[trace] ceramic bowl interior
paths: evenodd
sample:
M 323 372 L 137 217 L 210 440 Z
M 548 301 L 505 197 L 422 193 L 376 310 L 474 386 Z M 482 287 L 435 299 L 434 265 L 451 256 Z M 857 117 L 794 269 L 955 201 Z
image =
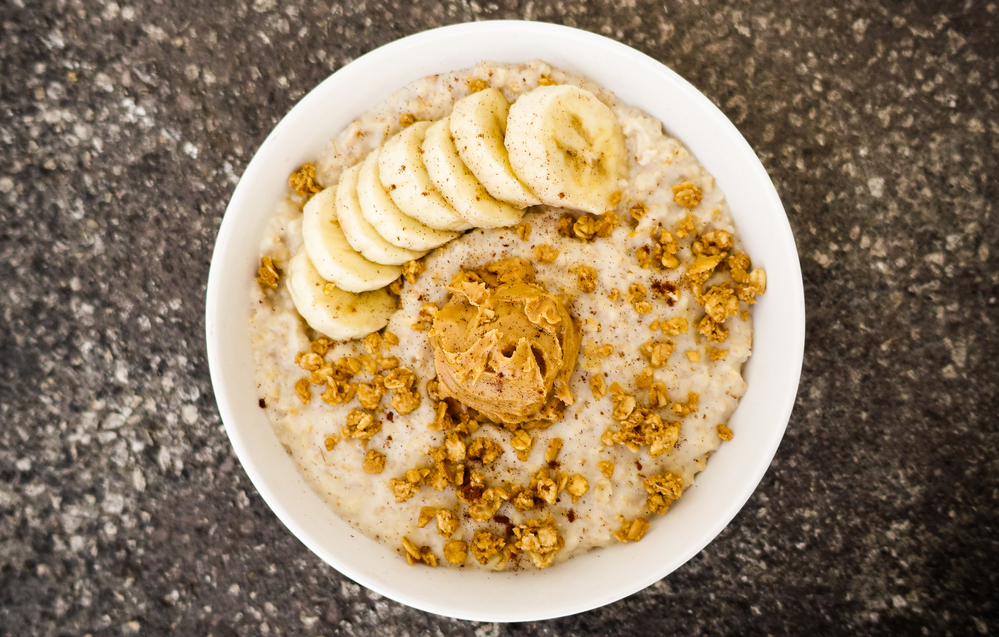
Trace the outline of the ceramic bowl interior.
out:
M 729 523 L 758 485 L 779 445 L 795 399 L 804 347 L 804 303 L 800 269 L 791 229 L 777 194 L 759 159 L 731 122 L 702 94 L 661 63 L 620 43 L 583 31 L 548 24 L 521 22 L 483 22 L 447 27 L 414 35 L 377 49 L 342 68 L 305 96 L 267 137 L 239 181 L 222 222 L 212 260 L 207 295 L 206 330 L 211 377 L 223 422 L 243 467 L 265 501 L 289 530 L 317 555 L 345 575 L 380 594 L 422 610 L 463 619 L 506 622 L 544 619 L 582 612 L 618 600 L 661 579 L 695 555 Z M 300 164 L 314 160 L 324 145 L 355 118 L 407 83 L 430 74 L 471 67 L 480 60 L 519 63 L 538 57 L 561 69 L 590 78 L 658 119 L 696 155 L 726 194 L 741 237 L 756 266 L 766 268 L 769 289 L 754 309 L 755 351 L 744 369 L 749 388 L 729 423 L 736 436 L 713 455 L 706 469 L 666 516 L 657 517 L 643 541 L 592 551 L 549 569 L 509 573 L 409 566 L 395 551 L 364 536 L 332 512 L 301 477 L 258 405 L 248 334 L 248 288 L 258 266 L 260 241 L 277 203 L 285 196 L 287 175 Z

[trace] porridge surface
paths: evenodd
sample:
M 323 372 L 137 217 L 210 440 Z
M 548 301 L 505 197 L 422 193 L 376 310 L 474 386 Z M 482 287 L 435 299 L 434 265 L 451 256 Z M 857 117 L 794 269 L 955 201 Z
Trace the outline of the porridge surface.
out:
M 511 526 L 550 514 L 566 544 L 555 556 L 556 563 L 590 549 L 613 543 L 623 521 L 647 515 L 644 479 L 668 471 L 680 476 L 686 489 L 721 442 L 717 426 L 728 421 L 746 387 L 740 371 L 750 354 L 752 330 L 749 313 L 739 313 L 724 322 L 730 333 L 723 343 L 708 342 L 696 329 L 704 310 L 681 280 L 683 270 L 642 269 L 635 255 L 657 227 L 673 229 L 691 215 L 698 234 L 717 229 L 736 234 L 725 197 L 697 160 L 653 118 L 620 102 L 605 90 L 536 61 L 520 66 L 483 63 L 470 70 L 425 78 L 408 85 L 356 121 L 328 146 L 316 163 L 318 180 L 324 187 L 335 185 L 341 172 L 400 129 L 400 115 L 411 114 L 419 121 L 446 117 L 455 101 L 468 93 L 470 81 L 481 80 L 502 90 L 509 101 L 535 87 L 542 76 L 588 89 L 611 107 L 624 133 L 631 161 L 627 183 L 621 182 L 620 224 L 609 236 L 588 242 L 562 236 L 558 227 L 565 210 L 539 207 L 524 216 L 530 233 L 521 228 L 475 229 L 427 255 L 425 272 L 401 290 L 400 307 L 386 328 L 401 340 L 386 351 L 415 373 L 422 404 L 408 415 L 394 413 L 387 395 L 373 414 L 382 429 L 368 441 L 344 440 L 327 450 L 326 439 L 337 436 L 358 401 L 333 406 L 320 399 L 318 387 L 306 406 L 293 387 L 307 373 L 295 363 L 297 353 L 309 351 L 311 333 L 296 311 L 284 286 L 265 294 L 255 282 L 251 288 L 251 340 L 259 392 L 277 435 L 317 493 L 342 517 L 364 533 L 398 550 L 404 537 L 442 557 L 445 543 L 434 523 L 416 527 L 423 506 L 462 511 L 453 488 L 438 491 L 425 486 L 408 501 L 397 503 L 389 481 L 416 467 L 429 467 L 428 449 L 444 445 L 445 433 L 431 429 L 436 415 L 425 385 L 436 376 L 427 331 L 413 329 L 424 303 L 444 306 L 449 296 L 446 286 L 459 271 L 518 256 L 533 264 L 537 283 L 564 298 L 581 327 L 582 346 L 569 386 L 575 402 L 547 429 L 528 430 L 534 441 L 524 461 L 511 449 L 511 431 L 485 422 L 472 437 L 490 438 L 504 449 L 494 463 L 477 468 L 489 485 L 524 484 L 542 467 L 584 477 L 589 488 L 575 503 L 564 491 L 554 504 L 520 512 L 507 501 L 490 521 L 482 523 L 461 514 L 452 540 L 471 542 L 474 532 L 485 528 L 503 537 Z M 607 446 L 600 438 L 615 425 L 611 395 L 595 397 L 590 380 L 596 375 L 643 400 L 649 390 L 635 383 L 650 361 L 639 349 L 647 342 L 669 338 L 675 347 L 665 364 L 654 370 L 655 380 L 665 384 L 671 402 L 685 402 L 692 391 L 697 397 L 696 410 L 682 419 L 665 408 L 663 418 L 682 422 L 675 449 L 652 459 L 646 446 L 636 452 L 621 444 Z M 301 207 L 290 200 L 279 205 L 260 248 L 281 267 L 301 246 Z M 704 199 L 693 210 L 676 203 L 673 185 L 689 181 L 701 190 Z M 337 342 L 326 356 L 331 360 L 365 353 L 361 341 Z M 384 471 L 374 476 L 361 470 L 366 451 L 372 449 L 385 454 Z M 667 336 L 649 327 L 682 317 L 690 324 L 685 333 Z M 628 289 L 636 283 L 644 287 L 651 312 L 640 313 Z M 596 276 L 592 293 L 579 290 L 579 266 L 593 267 Z M 545 453 L 553 437 L 565 441 L 555 464 L 546 462 Z M 676 253 L 681 263 L 692 260 L 689 236 Z M 635 225 L 628 211 L 640 201 L 647 209 Z M 552 261 L 537 259 L 539 245 L 558 251 Z M 711 348 L 728 350 L 718 361 L 710 357 Z M 362 370 L 354 382 L 369 382 L 371 375 Z M 462 565 L 481 566 L 470 556 Z M 530 565 L 530 560 L 517 560 L 513 567 Z M 733 251 L 742 252 L 737 235 Z

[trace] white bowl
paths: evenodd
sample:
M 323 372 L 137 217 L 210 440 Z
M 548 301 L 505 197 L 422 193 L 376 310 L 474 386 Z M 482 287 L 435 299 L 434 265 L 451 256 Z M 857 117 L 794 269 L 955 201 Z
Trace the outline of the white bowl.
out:
M 267 504 L 296 537 L 338 571 L 380 594 L 421 610 L 463 619 L 506 622 L 547 619 L 581 612 L 618 600 L 663 578 L 695 555 L 728 524 L 756 488 L 779 445 L 795 400 L 804 348 L 804 296 L 795 243 L 779 197 L 758 158 L 731 122 L 702 94 L 661 63 L 622 44 L 588 32 L 542 23 L 499 21 L 450 26 L 410 36 L 377 49 L 342 68 L 305 96 L 267 137 L 242 176 L 223 218 L 212 260 L 207 292 L 206 331 L 211 377 L 223 422 L 243 467 Z M 395 551 L 360 534 L 330 510 L 302 478 L 258 405 L 248 334 L 248 288 L 258 266 L 260 241 L 277 203 L 285 196 L 287 175 L 298 165 L 315 159 L 324 145 L 355 118 L 407 83 L 430 74 L 471 67 L 481 60 L 519 63 L 538 57 L 564 70 L 590 78 L 657 118 L 695 154 L 724 190 L 747 251 L 768 276 L 768 290 L 754 309 L 756 348 L 744 371 L 749 387 L 730 423 L 736 437 L 717 451 L 692 487 L 667 515 L 656 519 L 643 541 L 595 550 L 548 569 L 506 573 L 409 566 Z

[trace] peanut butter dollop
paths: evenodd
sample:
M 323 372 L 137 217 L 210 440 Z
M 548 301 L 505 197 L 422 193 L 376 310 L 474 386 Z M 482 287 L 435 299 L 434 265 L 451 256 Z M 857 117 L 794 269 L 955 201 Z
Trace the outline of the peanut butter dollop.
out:
M 535 283 L 532 265 L 520 258 L 496 262 L 474 270 L 465 270 L 456 275 L 448 287 L 451 293 L 448 303 L 437 312 L 429 337 L 433 350 L 441 397 L 450 396 L 495 422 L 510 426 L 546 426 L 561 416 L 565 407 L 574 401 L 567 384 L 575 366 L 580 344 L 579 327 L 561 300 Z

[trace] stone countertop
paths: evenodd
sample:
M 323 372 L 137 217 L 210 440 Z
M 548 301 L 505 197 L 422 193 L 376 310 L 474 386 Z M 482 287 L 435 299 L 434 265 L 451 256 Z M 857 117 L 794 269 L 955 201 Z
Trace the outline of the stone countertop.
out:
M 985 634 L 999 626 L 999 461 L 999 414 L 996 330 L 999 283 L 997 48 L 999 10 L 995 2 L 934 3 L 677 2 L 368 2 L 125 2 L 11 0 L 0 5 L 0 258 L 7 277 L 0 289 L 0 635 L 416 635 L 877 634 Z M 291 536 L 259 498 L 233 455 L 213 400 L 203 341 L 204 293 L 213 241 L 233 185 L 267 132 L 296 101 L 332 71 L 385 42 L 442 24 L 495 18 L 522 18 L 563 23 L 611 36 L 666 63 L 720 105 L 757 150 L 783 198 L 800 250 L 808 312 L 807 350 L 796 408 L 773 464 L 749 503 L 712 544 L 672 575 L 625 600 L 576 617 L 510 626 L 467 623 L 416 612 L 365 590 L 330 569 Z

